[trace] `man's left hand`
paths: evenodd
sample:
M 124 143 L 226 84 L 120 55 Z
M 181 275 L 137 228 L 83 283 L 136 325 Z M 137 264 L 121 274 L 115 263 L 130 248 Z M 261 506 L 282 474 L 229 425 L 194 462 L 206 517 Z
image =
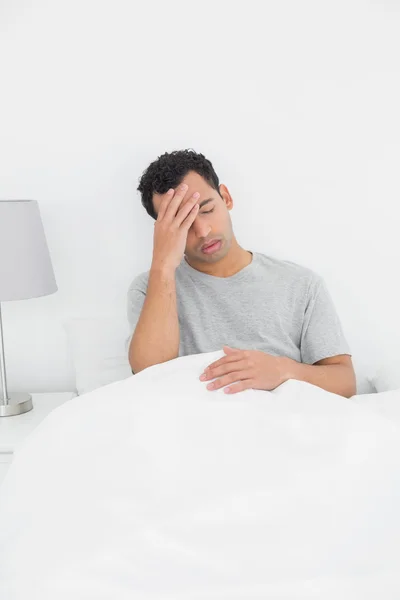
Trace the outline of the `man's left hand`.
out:
M 223 387 L 229 385 L 229 388 L 225 388 L 223 392 L 230 393 L 234 393 L 249 389 L 272 390 L 279 386 L 285 381 L 290 378 L 288 371 L 288 359 L 285 357 L 278 357 L 270 355 L 262 351 L 254 350 L 245 350 L 235 349 L 224 345 L 223 349 L 226 355 L 208 366 L 202 376 L 200 376 L 200 380 L 205 381 L 219 378 L 206 386 L 210 390 L 215 390 Z

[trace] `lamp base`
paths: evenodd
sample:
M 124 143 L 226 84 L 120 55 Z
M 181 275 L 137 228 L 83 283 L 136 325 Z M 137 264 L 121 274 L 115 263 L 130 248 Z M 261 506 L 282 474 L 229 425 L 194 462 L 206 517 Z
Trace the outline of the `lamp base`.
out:
M 4 399 L 0 399 L 0 417 L 15 416 L 29 411 L 33 409 L 32 398 L 30 394 L 24 393 L 14 393 L 9 395 L 8 401 L 6 404 Z

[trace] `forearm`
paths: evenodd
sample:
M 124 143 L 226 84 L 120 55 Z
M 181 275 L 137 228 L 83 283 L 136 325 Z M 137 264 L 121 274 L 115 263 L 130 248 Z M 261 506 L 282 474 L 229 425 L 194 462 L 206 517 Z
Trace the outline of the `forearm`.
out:
M 286 375 L 284 380 L 293 379 L 310 383 L 328 391 L 348 398 L 356 394 L 356 382 L 353 368 L 341 364 L 323 365 L 312 365 L 301 363 L 288 358 L 287 361 Z
M 146 297 L 129 349 L 129 361 L 134 374 L 152 365 L 168 361 L 179 356 L 179 324 L 177 310 L 175 271 L 170 269 L 158 268 L 152 268 L 150 272 Z

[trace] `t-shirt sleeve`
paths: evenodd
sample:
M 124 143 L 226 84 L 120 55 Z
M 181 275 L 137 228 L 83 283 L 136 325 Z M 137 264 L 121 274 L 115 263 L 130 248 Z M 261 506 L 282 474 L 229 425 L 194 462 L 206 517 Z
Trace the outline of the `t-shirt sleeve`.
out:
M 142 275 L 135 278 L 128 290 L 127 297 L 127 316 L 129 324 L 130 334 L 125 343 L 126 352 L 128 353 L 130 344 L 132 338 L 143 307 L 146 296 L 147 286 Z
M 344 334 L 341 322 L 337 313 L 331 296 L 324 280 L 321 276 L 315 275 L 309 289 L 309 295 L 305 310 L 300 343 L 301 360 L 303 363 L 312 364 L 322 359 L 338 355 L 345 354 L 351 355 L 351 351 Z

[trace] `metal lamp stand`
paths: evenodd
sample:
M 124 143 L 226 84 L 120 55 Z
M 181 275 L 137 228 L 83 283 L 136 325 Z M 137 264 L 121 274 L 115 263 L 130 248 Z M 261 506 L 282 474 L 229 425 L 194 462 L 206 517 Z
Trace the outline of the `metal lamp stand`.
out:
M 2 396 L 0 399 L 0 417 L 15 416 L 29 411 L 33 408 L 32 397 L 26 393 L 14 393 L 8 396 L 7 386 L 5 360 L 3 334 L 1 306 L 0 302 L 0 366 L 2 390 Z

